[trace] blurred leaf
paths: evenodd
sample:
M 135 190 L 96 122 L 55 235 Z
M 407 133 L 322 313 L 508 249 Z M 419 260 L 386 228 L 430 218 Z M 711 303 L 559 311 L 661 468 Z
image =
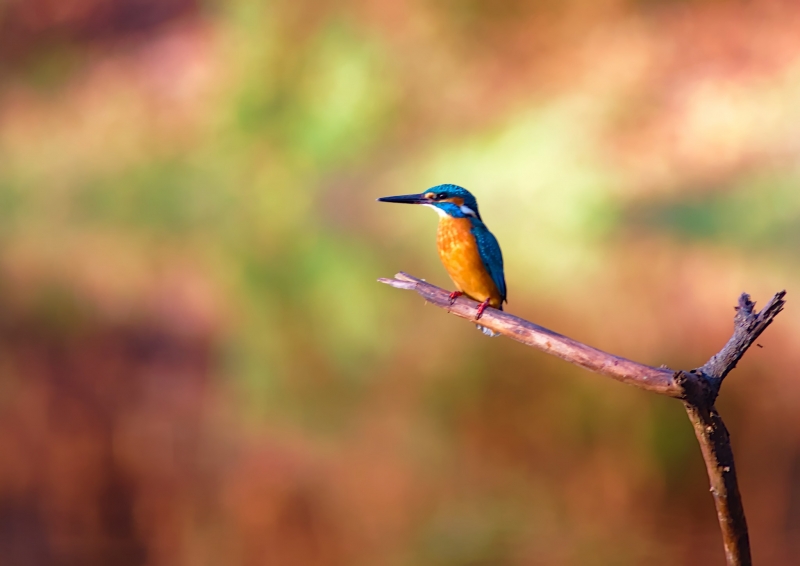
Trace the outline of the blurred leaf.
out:
M 733 186 L 691 191 L 687 190 L 670 199 L 660 199 L 635 203 L 626 213 L 626 220 L 631 226 L 648 231 L 665 232 L 688 240 L 704 241 L 751 250 L 777 250 L 794 251 L 800 243 L 800 179 L 790 172 L 783 174 L 753 175 L 737 181 Z

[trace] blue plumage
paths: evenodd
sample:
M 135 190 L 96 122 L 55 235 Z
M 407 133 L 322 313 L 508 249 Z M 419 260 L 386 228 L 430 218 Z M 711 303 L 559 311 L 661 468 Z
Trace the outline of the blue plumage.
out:
M 501 250 L 498 241 L 479 218 L 472 218 L 472 228 L 471 233 L 475 237 L 478 249 L 483 263 L 490 275 L 502 298 L 503 302 L 507 302 L 507 292 L 504 274 L 503 259 Z M 499 308 L 502 310 L 502 303 Z

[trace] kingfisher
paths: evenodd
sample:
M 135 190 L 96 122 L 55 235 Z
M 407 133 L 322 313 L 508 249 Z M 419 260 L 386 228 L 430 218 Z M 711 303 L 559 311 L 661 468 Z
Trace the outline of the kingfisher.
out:
M 507 294 L 501 249 L 495 237 L 488 229 L 482 220 L 475 197 L 465 188 L 451 184 L 441 184 L 419 194 L 392 196 L 376 199 L 383 202 L 424 205 L 433 208 L 440 216 L 437 234 L 437 245 L 440 259 L 457 289 L 449 295 L 451 305 L 460 296 L 465 295 L 480 303 L 476 315 L 476 320 L 480 319 L 486 308 L 490 306 L 499 310 L 507 299 Z M 477 328 L 488 336 L 500 335 L 476 323 Z

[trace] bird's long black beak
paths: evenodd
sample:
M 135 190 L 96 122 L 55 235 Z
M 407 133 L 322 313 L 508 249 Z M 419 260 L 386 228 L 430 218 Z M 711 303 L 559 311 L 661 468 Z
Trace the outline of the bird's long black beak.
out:
M 415 204 L 427 204 L 432 202 L 431 199 L 425 197 L 424 193 L 419 194 L 403 195 L 383 197 L 377 199 L 377 201 L 394 203 Z

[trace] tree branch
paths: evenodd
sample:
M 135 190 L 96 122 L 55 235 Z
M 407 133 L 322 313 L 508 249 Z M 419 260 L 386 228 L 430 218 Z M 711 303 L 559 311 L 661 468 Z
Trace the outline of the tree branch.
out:
M 715 385 L 718 391 L 722 381 L 733 368 L 752 344 L 782 310 L 785 304 L 784 297 L 787 292 L 783 291 L 775 294 L 761 312 L 754 312 L 755 304 L 747 293 L 743 293 L 739 298 L 739 303 L 735 308 L 737 312 L 734 318 L 734 333 L 728 342 L 719 353 L 715 354 L 700 370 L 709 378 L 715 381 Z
M 481 325 L 522 343 L 589 370 L 644 389 L 672 397 L 682 398 L 683 392 L 674 379 L 674 371 L 666 368 L 655 368 L 604 352 L 502 311 L 487 308 L 479 321 Z M 407 274 L 399 272 L 394 279 L 379 279 L 378 281 L 397 288 L 414 290 L 430 303 L 442 308 L 447 309 L 450 313 L 465 319 L 474 320 L 478 303 L 465 297 L 460 298 L 450 305 L 449 292 Z
M 687 371 L 652 367 L 604 352 L 507 313 L 494 309 L 487 309 L 480 320 L 482 326 L 589 370 L 648 391 L 682 400 L 697 437 L 706 466 L 717 511 L 728 566 L 749 566 L 751 562 L 747 525 L 738 488 L 729 434 L 714 404 L 723 380 L 758 337 L 771 323 L 784 306 L 785 290 L 774 295 L 761 312 L 754 312 L 755 305 L 747 294 L 741 295 L 734 320 L 734 332 L 727 344 L 702 367 Z M 415 291 L 429 302 L 459 317 L 474 320 L 478 303 L 462 297 L 451 305 L 447 291 L 404 273 L 398 273 L 394 278 L 377 280 L 393 287 Z
M 755 304 L 745 292 L 740 296 L 734 321 L 734 332 L 727 344 L 704 365 L 691 373 L 704 377 L 707 387 L 688 396 L 684 403 L 689 419 L 692 424 L 705 461 L 720 525 L 728 565 L 745 566 L 751 564 L 749 541 L 746 520 L 737 481 L 733 455 L 728 432 L 714 405 L 723 379 L 736 365 L 747 350 L 782 310 L 785 304 L 785 290 L 775 294 L 761 312 L 754 312 Z M 681 372 L 679 380 L 687 373 Z
M 748 530 L 742 502 L 738 487 L 733 455 L 729 434 L 722 419 L 713 405 L 709 408 L 684 402 L 685 408 L 698 440 L 705 463 L 710 483 L 710 490 L 713 496 L 722 535 L 724 549 L 728 566 L 751 566 L 751 559 Z

